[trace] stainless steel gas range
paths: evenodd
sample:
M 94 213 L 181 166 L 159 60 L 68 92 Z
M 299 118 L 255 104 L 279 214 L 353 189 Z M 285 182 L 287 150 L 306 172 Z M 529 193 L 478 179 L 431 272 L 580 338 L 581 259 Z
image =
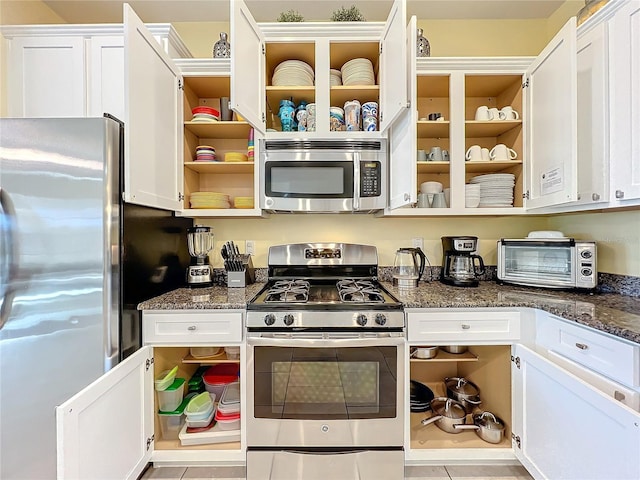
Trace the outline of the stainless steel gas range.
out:
M 268 252 L 269 282 L 247 306 L 247 479 L 352 479 L 359 478 L 394 479 L 403 478 L 404 458 L 403 446 L 404 366 L 404 315 L 401 304 L 377 282 L 377 250 L 373 246 L 336 243 L 311 243 L 273 246 Z

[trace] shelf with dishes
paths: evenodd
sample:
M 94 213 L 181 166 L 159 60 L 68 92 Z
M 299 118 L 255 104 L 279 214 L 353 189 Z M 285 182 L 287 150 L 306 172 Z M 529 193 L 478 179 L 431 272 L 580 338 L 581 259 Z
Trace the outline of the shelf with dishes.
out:
M 202 122 L 196 122 L 188 120 L 184 122 L 184 126 L 185 130 L 198 137 L 219 139 L 232 138 L 243 138 L 247 140 L 251 127 L 246 121 L 218 121 L 206 123 Z

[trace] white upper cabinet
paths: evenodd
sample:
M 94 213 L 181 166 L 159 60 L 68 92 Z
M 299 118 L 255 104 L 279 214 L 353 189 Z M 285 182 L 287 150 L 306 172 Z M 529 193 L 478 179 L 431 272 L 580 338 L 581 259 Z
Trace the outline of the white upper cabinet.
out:
M 611 195 L 614 206 L 623 206 L 633 200 L 640 200 L 640 20 L 640 1 L 629 1 L 616 12 L 609 25 L 610 57 L 610 67 L 609 71 L 611 116 Z
M 231 24 L 231 88 L 230 101 L 232 109 L 245 118 L 258 132 L 262 133 L 266 132 L 265 91 L 265 41 L 264 36 L 243 0 L 236 0 L 231 2 L 230 20 Z
M 6 73 L 7 89 L 8 115 L 14 117 L 81 117 L 86 115 L 84 95 L 84 38 L 77 36 L 30 36 L 10 38 Z
M 416 157 L 417 144 L 415 130 L 417 118 L 417 108 L 410 108 L 404 110 L 400 116 L 390 128 L 389 137 L 390 178 L 389 183 L 389 205 L 391 209 L 396 209 L 416 202 L 417 192 L 417 180 Z M 408 70 L 406 79 L 407 89 L 411 96 L 409 100 L 410 105 L 416 105 L 417 79 L 417 69 L 415 41 L 417 26 L 417 17 L 412 16 L 406 29 L 405 41 L 406 45 L 406 59 Z
M 525 157 L 527 161 L 525 203 L 527 209 L 552 206 L 577 200 L 577 66 L 576 43 L 576 20 L 573 16 L 544 49 L 527 70 L 525 84 L 525 113 L 526 124 Z
M 380 130 L 384 132 L 391 126 L 404 110 L 409 108 L 409 92 L 407 88 L 407 49 L 411 49 L 407 45 L 407 40 L 412 39 L 411 46 L 415 51 L 415 36 L 409 37 L 405 35 L 406 9 L 405 0 L 395 0 L 387 20 L 380 44 L 380 65 L 379 82 L 381 86 L 380 95 Z
M 127 202 L 170 210 L 182 209 L 181 194 L 183 182 L 182 157 L 182 126 L 176 120 L 182 116 L 182 78 L 177 68 L 132 9 L 125 3 L 124 8 L 125 38 L 125 103 L 126 107 L 125 122 L 125 177 L 124 198 Z
M 515 345 L 513 351 L 515 362 L 512 366 L 512 383 L 514 387 L 513 408 L 513 448 L 517 457 L 534 478 L 595 480 L 596 479 L 637 480 L 640 476 L 640 414 L 553 363 L 521 345 Z
M 88 101 L 87 116 L 100 116 L 104 113 L 108 113 L 123 121 L 125 117 L 124 90 L 125 91 L 123 70 L 124 62 L 124 38 L 121 34 L 116 36 L 103 36 L 92 38 L 90 46 L 90 59 L 88 80 Z
M 58 407 L 56 413 L 58 455 L 57 476 L 58 480 L 84 479 L 136 479 L 145 468 L 150 459 L 154 446 L 153 347 L 144 347 Z

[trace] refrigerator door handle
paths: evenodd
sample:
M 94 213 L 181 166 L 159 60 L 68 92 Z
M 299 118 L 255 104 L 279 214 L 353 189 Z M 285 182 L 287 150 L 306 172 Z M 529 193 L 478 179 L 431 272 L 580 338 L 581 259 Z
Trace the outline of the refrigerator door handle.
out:
M 0 314 L 0 330 L 3 328 L 9 317 L 15 295 L 15 287 L 14 283 L 16 276 L 17 267 L 16 260 L 18 258 L 17 251 L 17 245 L 13 238 L 13 232 L 15 231 L 16 215 L 13 204 L 7 191 L 0 186 L 0 205 L 2 209 L 0 219 L 0 233 L 2 237 L 2 241 L 0 244 L 0 293 L 1 297 Z

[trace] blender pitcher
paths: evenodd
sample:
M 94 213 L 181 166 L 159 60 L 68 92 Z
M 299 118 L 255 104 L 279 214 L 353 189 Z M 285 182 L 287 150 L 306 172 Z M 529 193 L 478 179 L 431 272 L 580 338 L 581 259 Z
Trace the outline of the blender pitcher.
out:
M 189 228 L 187 232 L 189 252 L 192 258 L 191 263 L 187 269 L 186 279 L 187 283 L 190 287 L 204 287 L 212 285 L 212 269 L 208 261 L 208 256 L 214 245 L 214 238 L 210 228 L 202 225 L 195 225 L 193 228 Z

